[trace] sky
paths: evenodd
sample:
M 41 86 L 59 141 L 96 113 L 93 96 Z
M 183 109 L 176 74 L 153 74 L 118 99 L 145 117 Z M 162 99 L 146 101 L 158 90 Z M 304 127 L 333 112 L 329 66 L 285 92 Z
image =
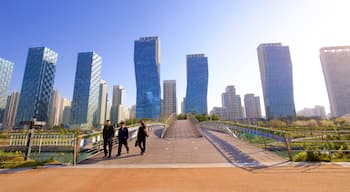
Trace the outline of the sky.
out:
M 270 43 L 279 42 L 290 47 L 291 56 L 293 67 L 294 97 L 297 110 L 316 105 L 323 105 L 329 113 L 329 103 L 325 83 L 319 58 L 320 47 L 350 45 L 349 11 L 350 1 L 344 0 L 182 0 L 107 0 L 103 1 L 81 0 L 0 0 L 0 57 L 15 62 L 14 72 L 9 91 L 20 91 L 24 72 L 27 54 L 30 47 L 46 46 L 58 53 L 58 59 L 54 87 L 59 90 L 61 97 L 72 99 L 77 56 L 78 52 L 95 51 L 103 58 L 102 79 L 107 81 L 109 88 L 109 101 L 111 98 L 113 85 L 123 85 L 126 89 L 126 105 L 130 107 L 136 103 L 136 87 L 133 57 L 134 41 L 144 36 L 160 36 L 161 80 L 176 80 L 177 88 L 178 111 L 180 111 L 180 103 L 186 92 L 186 54 L 204 53 L 209 59 L 208 112 L 215 106 L 221 106 L 221 94 L 227 85 L 235 85 L 237 93 L 242 97 L 249 92 L 259 95 L 263 104 L 259 67 L 256 49 L 260 43 Z

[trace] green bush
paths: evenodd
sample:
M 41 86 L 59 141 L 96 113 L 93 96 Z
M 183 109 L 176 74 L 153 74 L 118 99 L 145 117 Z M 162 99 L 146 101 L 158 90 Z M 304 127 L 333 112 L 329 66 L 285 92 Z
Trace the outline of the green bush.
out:
M 293 160 L 296 162 L 306 161 L 307 157 L 307 153 L 305 151 L 301 151 L 303 152 L 300 152 L 295 155 L 294 154 Z

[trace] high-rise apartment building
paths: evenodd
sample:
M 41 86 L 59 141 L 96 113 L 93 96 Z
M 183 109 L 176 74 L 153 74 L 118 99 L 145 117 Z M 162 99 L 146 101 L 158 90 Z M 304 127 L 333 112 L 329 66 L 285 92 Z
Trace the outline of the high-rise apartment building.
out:
M 163 98 L 164 96 L 163 102 L 164 108 L 163 106 L 164 111 L 162 112 L 162 116 L 167 117 L 173 113 L 176 113 L 177 111 L 177 107 L 176 88 L 176 81 L 174 80 L 164 80 L 163 83 Z
M 18 106 L 19 98 L 19 92 L 14 92 L 9 96 L 8 97 L 6 106 L 3 120 L 2 129 L 14 129 L 15 127 L 15 123 L 17 110 Z
M 124 87 L 120 85 L 114 85 L 113 87 L 112 106 L 111 105 L 110 119 L 113 124 L 117 124 L 125 120 L 124 115 L 125 106 L 125 102 L 126 92 Z
M 98 108 L 97 121 L 97 126 L 103 127 L 104 123 L 105 125 L 107 111 L 108 93 L 108 86 L 106 81 L 102 80 L 100 81 L 99 90 Z M 108 112 L 109 114 L 109 111 Z
M 222 95 L 222 107 L 226 109 L 227 113 L 227 119 L 230 120 L 238 120 L 244 118 L 243 114 L 243 110 L 242 106 L 241 99 L 240 95 L 237 95 L 236 92 L 235 87 L 232 85 L 225 87 L 225 91 Z
M 70 124 L 71 108 L 71 100 L 66 98 L 62 98 L 60 102 L 59 117 L 59 124 L 68 125 Z
M 259 97 L 254 95 L 255 94 L 246 94 L 244 97 L 244 101 L 246 116 L 247 119 L 256 119 L 261 118 L 261 112 L 260 101 Z
M 49 120 L 48 124 L 51 126 L 55 126 L 59 125 L 60 105 L 60 95 L 58 91 L 59 90 L 54 90 L 52 93 L 50 105 L 49 110 Z

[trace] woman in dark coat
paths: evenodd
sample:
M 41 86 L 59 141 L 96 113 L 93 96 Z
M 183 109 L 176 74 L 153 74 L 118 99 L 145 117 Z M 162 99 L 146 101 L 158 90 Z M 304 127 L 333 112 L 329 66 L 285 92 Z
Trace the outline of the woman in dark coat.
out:
M 145 124 L 144 121 L 141 121 L 140 123 L 140 127 L 138 128 L 137 139 L 137 144 L 139 147 L 141 151 L 141 155 L 143 155 L 146 149 L 146 137 L 148 137 L 147 129 Z

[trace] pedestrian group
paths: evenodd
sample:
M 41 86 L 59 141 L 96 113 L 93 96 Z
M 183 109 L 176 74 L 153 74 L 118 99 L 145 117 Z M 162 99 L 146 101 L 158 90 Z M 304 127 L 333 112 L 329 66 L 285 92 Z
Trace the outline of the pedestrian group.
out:
M 105 126 L 104 124 L 103 133 L 103 142 L 104 158 L 107 158 L 105 157 L 111 158 L 112 149 L 113 145 L 113 140 L 115 136 L 115 129 L 113 125 L 111 124 L 110 120 L 107 120 Z M 118 149 L 116 157 L 120 157 L 123 145 L 125 146 L 127 154 L 129 153 L 129 149 L 128 142 L 129 136 L 128 127 L 126 127 L 124 122 L 123 121 L 119 123 L 118 136 Z M 146 149 L 146 139 L 149 135 L 147 131 L 147 128 L 144 121 L 140 121 L 140 126 L 138 129 L 137 135 L 137 139 L 135 143 L 135 147 L 139 147 L 140 149 L 140 154 L 142 155 L 145 153 Z M 107 147 L 108 145 L 108 149 L 107 151 Z

